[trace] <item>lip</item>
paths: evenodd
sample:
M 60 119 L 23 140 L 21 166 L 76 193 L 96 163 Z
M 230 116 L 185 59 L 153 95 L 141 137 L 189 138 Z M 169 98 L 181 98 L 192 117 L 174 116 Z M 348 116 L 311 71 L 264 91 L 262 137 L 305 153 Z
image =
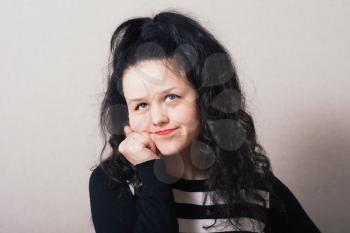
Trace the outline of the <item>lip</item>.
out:
M 178 128 L 173 128 L 175 129 L 169 129 L 155 132 L 155 134 L 160 135 L 167 135 L 171 133 L 177 129 Z

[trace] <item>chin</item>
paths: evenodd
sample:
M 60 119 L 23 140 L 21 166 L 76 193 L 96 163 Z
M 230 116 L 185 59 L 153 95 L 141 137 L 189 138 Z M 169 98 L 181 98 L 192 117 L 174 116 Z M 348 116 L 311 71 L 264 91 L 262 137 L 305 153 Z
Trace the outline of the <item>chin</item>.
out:
M 158 146 L 158 148 L 160 152 L 163 156 L 170 156 L 175 155 L 179 153 L 179 150 L 175 148 L 168 148 L 170 147 L 160 148 Z
M 164 143 L 165 142 L 156 143 L 156 145 L 159 151 L 163 156 L 167 156 L 178 155 L 182 153 L 188 153 L 192 143 L 186 140 L 184 141 L 179 141 Z
M 178 154 L 183 150 L 183 146 L 179 145 L 176 143 L 166 143 L 168 144 L 157 145 L 157 147 L 160 153 L 164 156 L 170 156 Z

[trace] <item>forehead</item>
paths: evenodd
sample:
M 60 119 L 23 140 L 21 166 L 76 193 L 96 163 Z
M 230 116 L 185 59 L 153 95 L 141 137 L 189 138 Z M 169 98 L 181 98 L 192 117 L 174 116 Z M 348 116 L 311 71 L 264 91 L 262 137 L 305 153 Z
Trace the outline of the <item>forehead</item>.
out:
M 185 75 L 181 70 L 175 69 L 173 65 L 163 60 L 147 60 L 149 61 L 144 61 L 137 64 L 128 68 L 124 73 L 122 82 L 123 84 L 123 91 L 126 99 L 137 98 L 144 97 L 148 95 L 156 95 L 166 89 L 174 87 L 185 89 L 192 87 Z

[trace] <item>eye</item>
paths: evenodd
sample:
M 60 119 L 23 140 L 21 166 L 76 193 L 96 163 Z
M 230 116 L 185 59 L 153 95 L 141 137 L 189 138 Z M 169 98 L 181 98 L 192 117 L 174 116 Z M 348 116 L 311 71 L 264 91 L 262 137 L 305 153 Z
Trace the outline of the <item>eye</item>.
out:
M 139 106 L 146 105 L 146 103 L 141 103 L 139 104 L 133 109 L 137 111 L 138 109 L 139 111 Z
M 171 100 L 175 100 L 173 99 L 179 98 L 179 96 L 174 94 L 168 94 L 170 95 L 166 95 L 165 98 L 169 97 L 170 99 Z
M 170 95 L 166 95 L 165 98 L 170 97 L 172 97 L 169 99 L 173 100 L 180 97 L 180 96 L 173 94 L 168 94 Z M 134 109 L 135 111 L 139 110 L 139 106 L 146 105 L 146 103 L 141 103 L 137 105 L 136 106 Z

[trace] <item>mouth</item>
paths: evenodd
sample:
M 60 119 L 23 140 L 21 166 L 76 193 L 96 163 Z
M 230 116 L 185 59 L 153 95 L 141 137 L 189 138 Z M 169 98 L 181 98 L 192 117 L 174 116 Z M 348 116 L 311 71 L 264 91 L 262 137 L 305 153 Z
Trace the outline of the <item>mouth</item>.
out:
M 175 129 L 169 129 L 155 132 L 156 135 L 168 135 L 175 131 L 177 128 L 173 128 Z

